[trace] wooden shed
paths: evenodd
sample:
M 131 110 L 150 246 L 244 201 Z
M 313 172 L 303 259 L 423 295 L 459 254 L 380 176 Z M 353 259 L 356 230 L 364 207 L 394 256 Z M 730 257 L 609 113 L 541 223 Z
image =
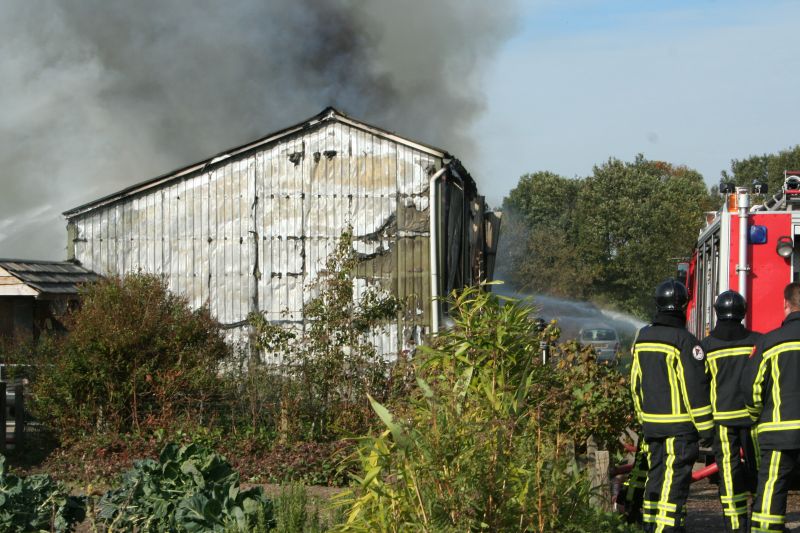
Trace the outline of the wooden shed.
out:
M 405 313 L 377 339 L 383 352 L 391 354 L 417 343 L 426 332 L 437 328 L 444 311 L 432 298 L 491 277 L 500 217 L 488 211 L 472 177 L 450 153 L 356 120 L 335 109 L 329 108 L 308 120 L 191 165 L 148 180 L 67 211 L 69 258 L 102 275 L 145 271 L 165 276 L 171 289 L 187 297 L 193 306 L 207 304 L 219 321 L 235 332 L 244 326 L 249 311 L 261 311 L 272 321 L 302 326 L 308 284 L 314 280 L 345 228 L 353 227 L 353 245 L 362 260 L 358 272 L 360 291 L 371 285 L 393 293 L 405 303 Z
M 70 303 L 77 300 L 80 285 L 97 280 L 100 276 L 72 262 L 7 259 L 0 259 L 0 337 L 9 338 L 16 336 L 37 337 L 42 331 L 59 329 L 58 315 L 65 311 Z

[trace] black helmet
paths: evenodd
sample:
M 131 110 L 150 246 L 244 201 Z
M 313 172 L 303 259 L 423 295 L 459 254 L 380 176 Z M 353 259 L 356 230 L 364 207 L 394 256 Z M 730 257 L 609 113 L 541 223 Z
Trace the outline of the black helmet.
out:
M 720 294 L 715 301 L 714 306 L 718 320 L 735 320 L 740 321 L 745 318 L 747 306 L 744 297 L 736 291 L 729 290 Z
M 685 286 L 679 281 L 672 279 L 668 279 L 659 284 L 655 291 L 655 301 L 658 312 L 669 311 L 683 311 L 688 303 L 688 292 Z

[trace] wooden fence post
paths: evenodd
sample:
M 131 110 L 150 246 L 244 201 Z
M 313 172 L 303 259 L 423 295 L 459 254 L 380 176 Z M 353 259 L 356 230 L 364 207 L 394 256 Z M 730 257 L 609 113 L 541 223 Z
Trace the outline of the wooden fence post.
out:
M 608 451 L 602 450 L 595 450 L 593 455 L 591 467 L 591 488 L 593 493 L 592 497 L 594 506 L 608 511 L 610 507 L 609 472 L 610 460 Z
M 2 381 L 0 384 L 0 426 L 2 429 L 2 440 L 0 440 L 0 451 L 5 452 L 7 448 L 6 407 L 6 382 Z
M 14 434 L 15 450 L 19 450 L 22 448 L 23 444 L 25 421 L 24 390 L 24 386 L 22 383 L 18 383 L 15 387 L 15 399 L 14 403 L 15 411 L 15 425 Z

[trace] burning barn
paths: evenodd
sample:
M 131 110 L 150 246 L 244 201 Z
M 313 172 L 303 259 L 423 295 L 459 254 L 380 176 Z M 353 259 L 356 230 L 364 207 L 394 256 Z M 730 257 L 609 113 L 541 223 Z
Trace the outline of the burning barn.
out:
M 380 339 L 382 353 L 391 354 L 419 342 L 424 332 L 437 329 L 445 309 L 430 299 L 456 288 L 491 278 L 500 218 L 489 211 L 470 174 L 446 151 L 401 137 L 351 118 L 331 107 L 309 120 L 189 166 L 146 181 L 65 212 L 68 223 L 68 258 L 99 274 L 119 274 L 140 271 L 165 275 L 171 290 L 186 296 L 194 307 L 208 304 L 213 314 L 237 337 L 243 334 L 248 312 L 261 311 L 272 322 L 302 325 L 308 284 L 316 277 L 343 231 L 352 226 L 354 248 L 359 255 L 358 287 L 378 286 L 403 300 L 405 311 Z

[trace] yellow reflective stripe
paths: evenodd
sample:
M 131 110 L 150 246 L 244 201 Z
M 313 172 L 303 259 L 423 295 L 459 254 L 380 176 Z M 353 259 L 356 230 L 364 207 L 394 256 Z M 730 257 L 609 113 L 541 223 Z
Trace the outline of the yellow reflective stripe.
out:
M 640 423 L 644 421 L 641 418 L 642 409 L 641 400 L 637 390 L 637 384 L 641 385 L 641 369 L 639 364 L 638 353 L 634 352 L 633 358 L 634 358 L 631 370 L 631 382 L 630 386 L 632 395 L 634 402 L 635 411 Z
M 688 413 L 672 415 L 670 414 L 654 414 L 641 412 L 641 417 L 644 422 L 657 423 L 686 422 L 691 422 L 692 420 Z
M 783 524 L 785 520 L 784 516 L 775 515 L 760 513 L 753 513 L 752 516 L 753 521 L 756 521 L 767 524 Z
M 753 513 L 753 519 L 762 522 L 766 522 L 770 518 L 778 518 L 782 521 L 783 517 L 776 515 L 771 515 L 771 504 L 773 499 L 774 487 L 778 476 L 781 454 L 781 450 L 772 450 L 771 454 L 768 477 L 767 481 L 765 485 L 764 494 L 762 498 L 762 505 L 763 513 Z
M 726 508 L 723 492 L 729 499 L 733 497 L 734 489 L 732 475 L 732 463 L 730 449 L 730 442 L 726 426 L 719 425 L 719 435 L 722 451 L 722 461 L 717 463 L 722 474 L 723 482 L 720 492 L 720 498 L 724 508 Z M 738 519 L 733 517 L 731 525 L 733 529 L 738 529 Z M 735 510 L 732 500 L 727 508 Z
M 762 355 L 765 359 L 773 357 L 787 351 L 800 351 L 800 342 L 793 341 L 779 344 L 768 350 Z
M 658 503 L 659 507 L 667 508 L 672 505 L 669 501 L 669 495 L 674 475 L 673 470 L 675 458 L 674 445 L 675 437 L 669 437 L 665 440 L 667 457 L 665 464 L 665 470 L 661 493 Z M 663 532 L 663 525 L 674 525 L 674 520 L 668 523 L 660 521 L 657 516 L 657 526 L 656 533 Z
M 709 422 L 698 422 L 696 419 L 704 415 L 711 414 L 711 406 L 709 405 L 694 409 L 690 409 L 691 404 L 688 397 L 688 392 L 684 382 L 685 374 L 682 362 L 679 356 L 675 355 L 674 357 L 680 374 L 680 389 L 686 409 L 691 413 L 692 420 L 699 431 L 704 431 L 713 427 L 713 421 L 709 417 Z M 695 415 L 694 412 L 702 412 L 702 414 Z
M 714 420 L 728 420 L 748 416 L 748 412 L 745 408 L 740 410 L 732 411 L 720 411 L 714 413 Z
M 709 368 L 710 368 L 711 372 L 710 399 L 711 405 L 714 412 L 718 411 L 717 410 L 716 401 L 717 403 L 717 379 L 718 367 L 715 361 L 711 360 L 711 358 L 707 356 L 706 363 Z
M 670 388 L 671 408 L 671 413 L 675 414 L 681 412 L 680 397 L 681 389 L 679 381 L 675 371 L 672 361 L 676 359 L 679 360 L 674 354 L 668 354 L 665 361 L 667 369 Z M 686 409 L 688 412 L 688 401 L 686 404 Z
M 752 410 L 760 413 L 763 403 L 761 396 L 762 392 L 762 387 L 767 366 L 767 364 L 770 360 L 764 357 L 759 365 L 757 374 L 753 384 L 753 408 Z
M 758 439 L 758 426 L 752 426 L 750 430 L 751 439 L 752 441 L 755 459 L 755 471 L 758 471 L 760 468 L 761 456 L 760 447 Z
M 795 420 L 793 421 L 788 421 L 770 422 L 762 423 L 757 426 L 757 431 L 758 433 L 770 431 L 779 431 L 800 430 L 800 420 Z
M 698 431 L 704 431 L 712 429 L 714 427 L 714 423 L 713 419 L 703 422 L 696 422 L 695 420 L 695 425 Z
M 772 387 L 773 411 L 772 422 L 779 422 L 781 418 L 780 415 L 780 405 L 781 401 L 780 388 L 780 382 L 779 367 L 777 359 L 778 354 L 772 357 L 774 359 L 771 364 L 772 368 L 771 377 L 772 375 Z
M 676 348 L 670 345 L 661 343 L 649 343 L 644 342 L 635 344 L 635 352 L 644 351 L 653 351 L 676 355 L 680 353 Z
M 747 347 L 739 347 L 717 350 L 710 352 L 705 356 L 709 362 L 722 357 L 737 356 L 744 355 L 749 356 L 752 351 L 752 345 Z
M 748 498 L 748 493 L 742 493 L 732 496 L 720 496 L 721 502 L 726 503 L 746 502 Z

